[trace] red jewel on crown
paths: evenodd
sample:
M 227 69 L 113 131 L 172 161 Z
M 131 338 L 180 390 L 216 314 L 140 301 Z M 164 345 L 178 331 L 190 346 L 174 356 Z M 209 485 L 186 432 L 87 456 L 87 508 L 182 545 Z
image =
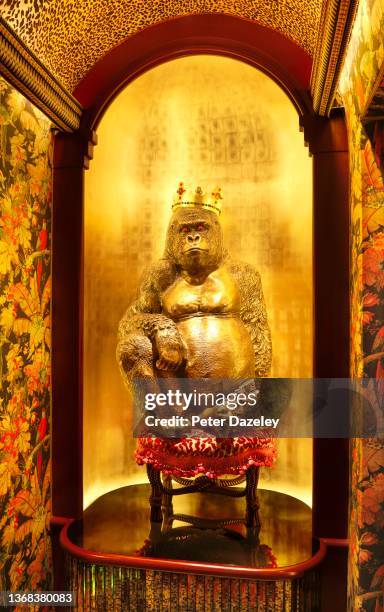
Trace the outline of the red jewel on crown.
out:
M 223 199 L 221 192 L 221 188 L 218 188 L 212 192 L 212 198 L 216 201 Z

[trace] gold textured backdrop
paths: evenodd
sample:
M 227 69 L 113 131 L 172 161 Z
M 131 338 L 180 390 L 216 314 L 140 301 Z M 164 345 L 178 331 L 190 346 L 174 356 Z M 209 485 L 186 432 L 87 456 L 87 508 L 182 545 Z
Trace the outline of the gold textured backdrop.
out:
M 111 104 L 98 128 L 99 141 L 90 171 L 86 173 L 85 200 L 85 318 L 84 358 L 84 491 L 85 507 L 101 494 L 117 487 L 147 479 L 144 468 L 136 466 L 133 458 L 134 442 L 130 432 L 131 412 L 115 360 L 116 333 L 119 320 L 135 294 L 140 277 L 148 264 L 162 255 L 165 232 L 170 213 L 170 202 L 179 181 L 209 189 L 218 184 L 222 187 L 224 197 L 222 219 L 227 247 L 234 256 L 252 263 L 261 273 L 273 342 L 273 377 L 312 377 L 312 174 L 311 163 L 299 129 L 296 111 L 282 90 L 267 76 L 244 63 L 228 58 L 206 55 L 177 59 L 149 71 L 128 86 Z M 279 441 L 279 459 L 275 468 L 262 470 L 261 486 L 287 492 L 311 504 L 312 466 L 312 441 L 304 439 Z

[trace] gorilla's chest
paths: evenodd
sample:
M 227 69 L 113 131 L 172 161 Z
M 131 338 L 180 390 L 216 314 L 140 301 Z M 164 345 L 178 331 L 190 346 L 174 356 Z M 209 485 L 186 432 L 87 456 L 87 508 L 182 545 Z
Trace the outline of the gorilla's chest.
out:
M 182 278 L 177 279 L 162 295 L 163 312 L 175 321 L 186 348 L 186 363 L 184 376 L 194 378 L 246 378 L 254 374 L 254 351 L 250 336 L 240 317 L 240 295 L 237 284 L 231 275 L 224 267 L 213 273 L 200 284 L 195 285 Z
M 240 297 L 237 285 L 233 278 L 225 268 L 222 268 L 217 270 L 210 275 L 200 284 L 192 284 L 185 279 L 180 277 L 168 288 L 163 293 L 162 298 L 163 312 L 171 318 L 175 320 L 188 316 L 207 314 L 237 314 L 240 309 Z

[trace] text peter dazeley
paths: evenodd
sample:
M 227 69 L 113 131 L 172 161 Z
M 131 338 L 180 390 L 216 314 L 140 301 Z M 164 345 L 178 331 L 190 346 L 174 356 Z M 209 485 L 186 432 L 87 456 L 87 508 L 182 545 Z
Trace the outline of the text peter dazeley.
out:
M 168 418 L 163 418 L 157 417 L 152 414 L 145 417 L 145 425 L 148 427 L 164 427 L 168 428 L 193 427 L 236 427 L 266 427 L 276 429 L 280 419 L 266 418 L 262 416 L 255 418 L 251 417 L 247 418 L 237 416 L 232 414 L 227 417 L 202 417 L 198 415 L 194 415 L 190 417 L 175 415 Z

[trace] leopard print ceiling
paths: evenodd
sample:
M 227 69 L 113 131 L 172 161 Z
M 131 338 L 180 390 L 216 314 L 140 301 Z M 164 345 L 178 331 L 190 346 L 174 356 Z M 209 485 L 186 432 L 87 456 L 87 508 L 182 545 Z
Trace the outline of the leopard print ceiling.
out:
M 264 25 L 278 30 L 313 55 L 319 23 L 322 0 L 140 0 L 0 0 L 0 11 L 3 17 L 26 44 L 63 84 L 72 91 L 84 75 L 102 56 L 129 36 L 148 26 L 170 18 L 191 14 L 214 13 L 225 13 L 255 20 Z

